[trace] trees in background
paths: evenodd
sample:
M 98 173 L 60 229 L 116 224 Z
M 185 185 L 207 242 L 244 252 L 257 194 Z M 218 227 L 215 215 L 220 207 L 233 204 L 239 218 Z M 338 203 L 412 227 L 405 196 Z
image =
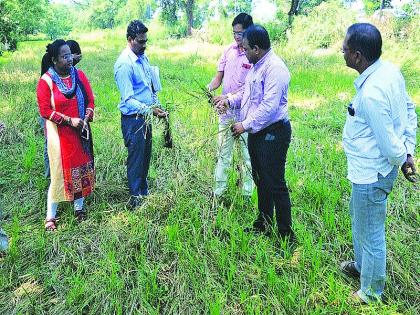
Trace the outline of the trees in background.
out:
M 155 2 L 143 0 L 129 0 L 120 8 L 118 13 L 116 17 L 116 23 L 126 25 L 130 20 L 138 19 L 143 20 L 152 18 L 152 12 L 156 4 Z
M 240 13 L 241 12 L 251 12 L 252 2 L 252 0 L 236 0 L 232 1 L 228 1 L 226 7 L 226 12 L 230 12 L 234 15 L 236 15 Z
M 12 50 L 16 49 L 18 37 L 17 31 L 17 22 L 13 19 L 8 7 L 6 7 L 4 2 L 0 2 L 0 56 L 4 50 Z
M 47 35 L 49 39 L 65 36 L 73 29 L 102 29 L 113 28 L 119 25 L 125 25 L 133 19 L 148 20 L 158 12 L 161 21 L 168 27 L 168 33 L 173 36 L 181 37 L 187 35 L 191 35 L 193 28 L 200 28 L 207 21 L 219 18 L 230 18 L 241 12 L 252 13 L 253 0 L 72 0 L 68 5 L 58 1 L 44 0 L 0 0 L 0 51 L 16 49 L 17 41 L 23 39 L 30 35 L 41 32 Z M 277 7 L 276 18 L 272 21 L 265 24 L 274 40 L 285 40 L 287 30 L 291 28 L 295 16 L 306 16 L 327 0 L 272 0 Z M 366 13 L 370 15 L 376 10 L 390 7 L 392 0 L 362 0 L 364 4 Z M 417 14 L 418 7 L 407 6 L 410 16 Z M 356 0 L 338 0 L 343 3 L 350 3 Z M 411 0 L 414 4 L 417 0 Z
M 72 29 L 72 25 L 74 24 L 74 17 L 68 14 L 69 9 L 67 6 L 60 4 L 54 4 L 49 7 L 48 13 L 48 18 L 45 19 L 45 22 L 41 30 L 44 33 L 48 36 L 51 41 L 60 37 L 68 35 Z
M 41 30 L 43 23 L 48 12 L 48 0 L 0 0 L 0 54 L 5 50 L 16 50 L 17 42 L 20 38 L 24 38 L 31 34 L 35 34 Z
M 13 19 L 17 24 L 17 32 L 24 36 L 34 34 L 40 31 L 43 23 L 48 12 L 48 0 L 6 0 L 2 2 L 4 2 L 6 6 L 8 6 Z
M 35 35 L 39 33 L 45 33 L 51 40 L 68 34 L 71 30 L 74 22 L 73 15 L 69 13 L 71 7 L 58 3 L 51 3 L 47 0 L 0 0 L 0 56 L 4 50 L 16 50 L 18 41 L 26 38 L 31 35 Z
M 312 11 L 315 8 L 325 1 L 326 0 L 290 0 L 290 8 L 288 12 L 288 19 L 289 27 L 291 26 L 293 21 L 293 17 L 299 15 L 303 14 L 306 15 Z
M 177 14 L 180 9 L 180 0 L 160 0 L 161 13 L 160 16 L 161 20 L 167 24 L 170 25 L 177 23 L 178 19 L 179 19 Z
M 391 0 L 363 0 L 364 6 L 365 8 L 365 12 L 370 15 L 374 13 L 377 10 L 391 7 Z
M 194 26 L 194 15 L 196 0 L 160 0 L 161 12 L 160 18 L 168 27 L 172 29 L 173 34 L 179 36 L 188 35 L 188 36 L 192 34 L 192 29 Z
M 89 9 L 90 13 L 89 22 L 93 28 L 98 28 L 102 29 L 113 28 L 117 25 L 117 17 L 120 10 L 127 4 L 127 0 L 95 0 L 91 2 Z
M 184 0 L 183 3 L 183 5 L 185 8 L 187 19 L 187 34 L 188 36 L 192 35 L 192 30 L 194 19 L 194 8 L 195 0 Z

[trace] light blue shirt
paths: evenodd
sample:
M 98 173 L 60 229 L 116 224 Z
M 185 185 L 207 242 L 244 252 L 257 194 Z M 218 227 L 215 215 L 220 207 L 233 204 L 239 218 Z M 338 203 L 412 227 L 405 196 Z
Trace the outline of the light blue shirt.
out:
M 128 47 L 124 49 L 114 65 L 114 74 L 115 80 L 121 95 L 121 100 L 118 106 L 122 114 L 127 115 L 138 114 L 146 115 L 150 113 L 153 105 L 157 102 L 156 93 L 153 92 L 151 78 L 151 69 L 148 59 L 144 54 L 139 56 L 138 56 Z
M 406 160 L 407 154 L 414 154 L 416 139 L 417 118 L 415 108 L 406 91 L 404 78 L 398 69 L 389 62 L 378 60 L 364 71 L 354 82 L 357 93 L 352 101 L 355 112 L 354 116 L 348 114 L 343 133 L 343 147 L 347 156 L 348 168 L 348 179 L 352 182 L 358 184 L 370 184 L 378 181 L 378 172 L 384 177 L 390 173 L 394 166 L 401 166 Z

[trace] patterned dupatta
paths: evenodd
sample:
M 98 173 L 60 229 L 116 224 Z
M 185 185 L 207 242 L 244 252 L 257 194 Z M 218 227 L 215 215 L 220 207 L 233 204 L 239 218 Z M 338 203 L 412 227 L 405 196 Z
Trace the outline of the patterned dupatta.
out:
M 64 83 L 53 67 L 48 68 L 48 72 L 52 80 L 57 86 L 59 90 L 67 99 L 71 99 L 76 95 L 77 102 L 78 106 L 79 118 L 83 120 L 85 116 L 86 112 L 87 98 L 87 94 L 85 89 L 83 85 L 78 76 L 78 73 L 76 68 L 72 66 L 70 70 L 71 86 L 69 87 Z M 88 154 L 92 155 L 92 151 L 91 140 L 87 140 L 81 137 L 80 138 L 83 149 Z M 90 127 L 89 132 L 90 134 Z

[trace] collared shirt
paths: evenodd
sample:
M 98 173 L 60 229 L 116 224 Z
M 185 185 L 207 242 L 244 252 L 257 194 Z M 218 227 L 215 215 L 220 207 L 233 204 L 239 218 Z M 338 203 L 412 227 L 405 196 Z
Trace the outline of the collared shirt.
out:
M 244 51 L 241 50 L 237 43 L 233 43 L 226 49 L 220 59 L 218 67 L 219 72 L 223 71 L 223 87 L 222 94 L 225 95 L 229 93 L 233 93 L 237 91 L 244 85 L 246 77 L 249 71 L 252 67 L 245 55 Z M 240 108 L 229 108 L 227 112 L 220 116 L 221 123 L 226 123 L 233 118 L 236 122 L 240 117 Z
M 151 105 L 155 103 L 156 97 L 152 88 L 150 64 L 145 54 L 138 56 L 128 47 L 124 49 L 114 65 L 114 74 L 115 80 L 121 95 L 120 102 L 118 106 L 122 114 L 126 115 L 139 114 L 145 115 L 151 113 Z
M 401 166 L 406 160 L 407 153 L 413 155 L 415 147 L 417 119 L 414 106 L 406 91 L 404 79 L 398 69 L 390 63 L 378 60 L 364 71 L 354 82 L 356 94 L 352 102 L 354 110 L 354 116 L 348 114 L 343 133 L 343 147 L 347 156 L 348 168 L 348 179 L 352 182 L 358 184 L 370 184 L 378 181 L 378 172 L 384 177 L 390 173 L 394 166 Z
M 247 76 L 244 87 L 240 92 L 229 96 L 229 103 L 236 107 L 241 103 L 241 118 L 242 124 L 245 130 L 250 133 L 255 133 L 282 119 L 288 119 L 287 100 L 288 89 L 290 80 L 290 74 L 284 62 L 270 49 L 263 58 L 256 63 Z

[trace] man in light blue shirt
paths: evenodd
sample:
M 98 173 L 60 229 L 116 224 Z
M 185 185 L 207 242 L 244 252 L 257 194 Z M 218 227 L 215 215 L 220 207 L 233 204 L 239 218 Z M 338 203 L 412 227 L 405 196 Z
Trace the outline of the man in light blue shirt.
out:
M 149 169 L 152 145 L 152 132 L 151 125 L 146 118 L 151 114 L 161 118 L 166 117 L 167 113 L 161 109 L 156 94 L 156 84 L 154 84 L 152 69 L 149 63 L 148 59 L 144 53 L 146 48 L 148 28 L 138 20 L 133 20 L 128 26 L 126 35 L 128 44 L 127 48 L 122 51 L 114 66 L 114 74 L 117 85 L 121 95 L 121 100 L 118 106 L 121 112 L 121 126 L 125 145 L 128 149 L 127 168 L 127 172 L 128 184 L 131 197 L 129 202 L 131 207 L 134 208 L 140 205 L 141 197 L 148 195 L 148 191 L 147 174 Z
M 367 23 L 358 23 L 349 27 L 343 46 L 344 58 L 348 67 L 357 70 L 360 75 L 355 81 L 356 94 L 348 108 L 348 114 L 343 133 L 343 146 L 348 160 L 348 178 L 352 184 L 352 192 L 350 204 L 350 210 L 355 261 L 346 261 L 341 264 L 341 269 L 348 275 L 360 278 L 361 287 L 352 297 L 361 302 L 367 303 L 380 300 L 384 289 L 386 269 L 385 222 L 386 217 L 387 197 L 391 191 L 400 166 L 405 177 L 414 182 L 415 169 L 413 157 L 415 148 L 417 119 L 414 106 L 407 94 L 404 79 L 398 69 L 390 63 L 380 60 L 382 43 L 381 34 L 375 26 Z

